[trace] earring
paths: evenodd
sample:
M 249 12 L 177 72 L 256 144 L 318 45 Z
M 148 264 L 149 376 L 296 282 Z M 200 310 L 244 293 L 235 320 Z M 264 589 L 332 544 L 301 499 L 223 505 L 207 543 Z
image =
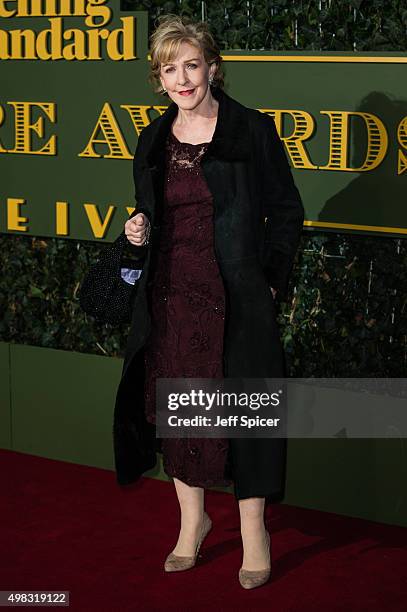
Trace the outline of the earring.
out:
M 211 75 L 208 80 L 209 80 L 209 84 L 212 85 L 213 83 L 213 78 Z

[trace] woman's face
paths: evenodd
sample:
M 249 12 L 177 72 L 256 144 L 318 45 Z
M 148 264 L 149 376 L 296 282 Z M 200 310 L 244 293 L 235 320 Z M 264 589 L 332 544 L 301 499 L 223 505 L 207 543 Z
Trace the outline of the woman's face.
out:
M 209 66 L 206 62 L 200 49 L 184 41 L 180 46 L 178 55 L 170 64 L 161 64 L 160 78 L 162 86 L 166 89 L 170 98 L 179 106 L 184 109 L 193 109 L 202 101 L 206 94 L 208 89 L 208 79 L 215 71 L 216 65 Z M 190 93 L 181 93 L 185 91 Z

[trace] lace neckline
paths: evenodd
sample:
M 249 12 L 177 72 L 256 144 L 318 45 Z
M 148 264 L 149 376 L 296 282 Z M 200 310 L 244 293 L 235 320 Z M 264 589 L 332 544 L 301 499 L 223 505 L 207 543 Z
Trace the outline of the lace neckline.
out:
M 200 143 L 195 143 L 181 142 L 175 135 L 172 130 L 172 126 L 169 133 L 170 136 L 173 140 L 181 145 L 193 147 L 196 147 L 209 144 L 212 141 Z

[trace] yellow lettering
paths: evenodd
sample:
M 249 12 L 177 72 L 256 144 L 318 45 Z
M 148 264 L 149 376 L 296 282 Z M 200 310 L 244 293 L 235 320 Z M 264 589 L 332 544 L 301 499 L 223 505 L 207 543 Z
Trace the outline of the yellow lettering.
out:
M 12 17 L 17 13 L 16 9 L 10 10 L 7 9 L 5 5 L 6 3 L 9 4 L 9 0 L 0 0 L 0 17 L 3 18 L 7 18 Z
M 5 2 L 9 3 L 16 0 L 0 0 L 0 17 L 43 17 L 66 16 L 86 16 L 85 7 L 86 0 L 17 0 L 17 10 L 8 11 L 4 8 Z M 94 0 L 98 2 L 101 0 Z
M 160 116 L 165 112 L 168 107 L 166 106 L 158 105 L 154 105 L 152 108 L 157 112 L 158 112 Z
M 85 148 L 82 152 L 77 155 L 80 157 L 99 157 L 121 159 L 133 159 L 133 155 L 131 155 L 126 145 L 125 141 L 118 124 L 114 116 L 113 111 L 109 103 L 105 103 L 96 124 L 90 139 Z M 109 146 L 110 153 L 103 156 L 95 152 L 94 145 L 98 142 Z M 100 139 L 96 138 L 96 134 L 100 129 L 104 137 Z
M 135 49 L 135 22 L 133 17 L 124 17 L 119 19 L 123 23 L 123 27 L 115 29 L 111 32 L 107 42 L 107 53 L 110 59 L 114 61 L 118 61 L 122 60 L 127 61 L 137 59 L 137 55 L 134 53 Z M 120 37 L 122 41 L 122 52 L 119 51 L 120 47 Z
M 88 0 L 86 10 L 87 15 L 88 15 L 85 19 L 85 24 L 90 27 L 102 27 L 108 24 L 111 19 L 112 15 L 112 11 L 108 6 L 104 6 L 106 0 Z M 96 18 L 101 16 L 101 21 L 98 23 Z
M 139 136 L 141 132 L 150 122 L 147 112 L 151 107 L 150 105 L 120 105 L 120 107 L 126 110 L 130 116 L 133 126 L 135 129 L 138 136 Z
M 35 38 L 35 33 L 31 30 L 14 30 L 10 32 L 11 52 L 11 59 L 36 59 Z
M 112 217 L 114 210 L 114 206 L 110 206 L 108 211 L 103 222 L 101 220 L 97 208 L 97 206 L 93 204 L 85 203 L 84 206 L 91 228 L 95 237 L 98 238 L 103 238 L 105 234 Z
M 4 30 L 0 30 L 0 60 L 6 60 L 11 59 L 10 55 L 9 44 L 9 37 L 8 32 Z
M 404 117 L 400 123 L 398 127 L 397 134 L 397 139 L 399 144 L 405 151 L 398 149 L 398 174 L 400 175 L 407 171 L 407 157 L 406 153 L 407 149 L 407 117 Z
M 85 38 L 86 34 L 84 31 L 77 29 L 70 29 L 63 32 L 63 36 L 64 40 L 68 40 L 73 39 L 73 43 L 65 46 L 64 45 L 63 54 L 64 59 L 69 60 L 83 60 L 87 59 Z
M 5 117 L 5 113 L 3 108 L 0 104 L 0 127 L 3 125 Z M 7 151 L 2 145 L 1 140 L 0 142 L 0 153 L 6 153 Z
M 88 31 L 88 59 L 97 60 L 103 59 L 101 53 L 100 43 L 100 39 L 108 40 L 109 34 L 109 30 L 105 29 L 100 30 L 96 29 Z
M 57 11 L 54 2 L 51 6 L 47 4 L 46 11 L 41 12 L 41 5 L 31 5 L 29 16 L 43 16 L 47 13 L 52 16 L 48 19 L 50 27 L 37 31 L 33 29 L 0 29 L 0 59 L 7 60 L 55 60 L 64 59 L 68 61 L 79 60 L 104 60 L 103 51 L 113 61 L 127 61 L 137 59 L 135 44 L 136 33 L 134 17 L 126 17 L 120 18 L 123 27 L 110 30 L 106 28 L 95 27 L 95 23 L 91 29 L 72 28 L 64 30 L 62 10 Z M 63 10 L 70 16 L 77 16 L 77 12 L 69 13 L 67 4 Z M 107 10 L 110 16 L 112 10 L 108 7 L 96 6 L 94 8 Z M 104 12 L 97 12 L 98 16 L 104 15 L 103 23 L 109 20 Z M 19 12 L 25 13 L 24 7 L 19 6 Z M 5 10 L 4 0 L 0 9 Z M 103 47 L 102 41 L 107 41 Z M 64 41 L 69 42 L 64 46 Z M 54 16 L 59 12 L 60 16 Z
M 47 6 L 50 4 L 55 5 L 51 8 L 50 6 L 46 11 L 46 15 L 49 16 L 59 15 L 60 16 L 83 16 L 87 13 L 85 7 L 87 3 L 87 0 L 48 0 Z M 50 12 L 52 9 L 52 13 Z
M 31 123 L 31 114 L 33 109 L 37 107 L 45 113 L 51 122 L 55 123 L 55 113 L 56 103 L 30 102 L 22 102 L 10 101 L 9 104 L 13 106 L 15 111 L 15 148 L 7 152 L 12 153 L 18 153 L 42 155 L 56 155 L 56 135 L 51 136 L 41 149 L 37 150 L 33 150 L 31 136 L 34 131 L 40 138 L 44 138 L 44 118 L 41 114 L 35 123 Z
M 310 160 L 303 144 L 303 142 L 309 139 L 312 135 L 314 131 L 314 120 L 311 114 L 304 111 L 296 110 L 282 110 L 258 109 L 273 117 L 275 121 L 277 131 L 280 137 L 287 149 L 294 167 L 299 168 L 313 169 L 318 168 Z M 282 137 L 282 133 L 283 119 L 284 115 L 288 115 L 293 119 L 294 125 L 294 129 L 291 135 Z
M 18 17 L 32 17 L 43 16 L 42 5 L 41 0 L 27 0 L 22 2 L 20 0 L 18 10 Z
M 329 161 L 326 166 L 319 166 L 318 169 L 323 170 L 336 170 L 356 172 L 369 171 L 378 166 L 382 161 L 387 151 L 388 143 L 388 137 L 386 129 L 382 121 L 376 116 L 370 113 L 351 111 L 353 112 L 341 111 L 321 111 L 321 114 L 329 115 L 331 128 L 330 132 Z M 368 144 L 366 157 L 364 162 L 360 168 L 348 167 L 348 144 L 349 120 L 351 116 L 357 116 L 362 118 L 367 129 L 367 140 Z
M 14 231 L 21 231 L 26 232 L 29 228 L 20 224 L 24 223 L 28 223 L 28 218 L 20 216 L 20 209 L 21 205 L 25 203 L 25 199 L 11 198 L 7 198 L 7 229 Z
M 61 18 L 56 18 L 51 20 L 50 21 L 51 27 L 43 30 L 38 33 L 37 40 L 37 51 L 38 59 L 45 60 L 55 60 L 63 58 L 62 49 L 62 30 L 63 24 Z M 49 42 L 50 52 L 48 49 L 47 38 Z
M 67 202 L 57 201 L 56 204 L 56 235 L 68 235 L 68 231 L 69 221 L 68 213 L 69 211 Z

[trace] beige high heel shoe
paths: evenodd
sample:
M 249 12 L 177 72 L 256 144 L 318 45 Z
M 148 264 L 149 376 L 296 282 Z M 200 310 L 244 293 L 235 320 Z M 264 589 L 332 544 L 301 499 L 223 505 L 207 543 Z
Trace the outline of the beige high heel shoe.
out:
M 260 586 L 264 584 L 269 580 L 271 573 L 271 563 L 270 540 L 270 535 L 267 529 L 266 531 L 268 550 L 270 557 L 270 562 L 269 566 L 265 569 L 259 570 L 247 570 L 241 567 L 239 571 L 239 581 L 242 587 L 246 589 L 251 589 Z
M 167 557 L 164 566 L 165 571 L 169 572 L 186 570 L 195 566 L 201 544 L 212 527 L 212 521 L 206 512 L 203 513 L 203 521 L 200 536 L 197 543 L 195 554 L 191 556 L 179 556 L 171 552 Z

